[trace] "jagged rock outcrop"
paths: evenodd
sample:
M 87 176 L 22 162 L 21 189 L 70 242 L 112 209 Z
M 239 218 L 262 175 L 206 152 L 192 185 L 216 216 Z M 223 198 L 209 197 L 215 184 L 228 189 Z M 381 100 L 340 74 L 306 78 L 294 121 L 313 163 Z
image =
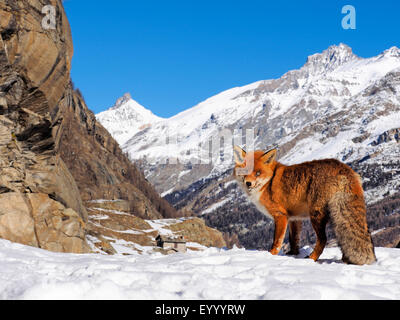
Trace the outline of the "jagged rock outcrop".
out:
M 19 1 L 1 0 L 0 5 L 0 15 L 2 86 L 6 85 L 9 93 L 7 95 L 9 105 L 18 105 L 42 115 L 46 114 L 56 106 L 63 94 L 69 78 L 73 48 L 70 27 L 60 0 L 25 0 Z M 42 12 L 42 8 L 47 5 L 53 5 L 56 9 L 56 25 L 54 29 L 43 29 L 42 22 L 45 16 Z M 4 71 L 8 70 L 8 74 L 4 78 Z
M 76 183 L 62 159 L 56 152 L 53 131 L 56 125 L 53 121 L 52 114 L 63 96 L 69 81 L 70 64 L 73 50 L 69 25 L 59 1 L 0 1 L 0 188 L 0 213 L 1 237 L 23 243 L 57 251 L 88 252 L 88 247 L 84 239 L 83 224 L 70 229 L 71 221 L 87 221 L 87 212 L 83 205 Z M 58 16 L 55 30 L 43 30 L 41 8 L 48 3 L 57 7 Z M 37 205 L 37 199 L 42 199 L 45 208 Z M 64 212 L 73 213 L 68 219 L 64 218 Z
M 82 200 L 101 199 L 125 199 L 130 205 L 131 213 L 148 218 L 176 215 L 176 211 L 156 193 L 140 172 L 122 152 L 118 145 L 103 127 L 97 123 L 94 115 L 87 107 L 80 93 L 72 88 L 70 72 L 73 49 L 70 27 L 60 0 L 24 0 L 18 1 L 0 0 L 0 237 L 25 244 L 54 251 L 82 253 L 91 251 L 86 240 L 86 224 L 88 216 Z M 42 9 L 46 4 L 56 7 L 56 26 L 49 29 L 42 27 L 43 18 Z

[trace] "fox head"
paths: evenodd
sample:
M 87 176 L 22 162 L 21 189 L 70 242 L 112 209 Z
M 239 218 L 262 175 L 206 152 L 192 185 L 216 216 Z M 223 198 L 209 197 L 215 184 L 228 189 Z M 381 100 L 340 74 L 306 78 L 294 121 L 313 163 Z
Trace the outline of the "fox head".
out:
M 235 164 L 234 174 L 239 183 L 249 195 L 260 190 L 272 177 L 274 172 L 274 168 L 276 164 L 276 158 L 277 150 L 273 149 L 266 152 L 260 150 L 249 152 L 244 151 L 241 147 L 235 146 L 234 149 L 234 154 L 236 165 Z

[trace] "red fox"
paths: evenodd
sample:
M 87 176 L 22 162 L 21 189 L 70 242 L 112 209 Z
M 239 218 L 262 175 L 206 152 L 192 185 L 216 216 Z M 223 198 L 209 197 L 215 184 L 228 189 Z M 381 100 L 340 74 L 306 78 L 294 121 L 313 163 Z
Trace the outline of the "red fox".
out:
M 367 224 L 364 193 L 360 176 L 347 165 L 333 159 L 319 160 L 288 166 L 282 164 L 276 161 L 277 150 L 247 152 L 235 145 L 234 154 L 236 164 L 234 174 L 238 182 L 250 199 L 260 211 L 273 219 L 275 223 L 274 241 L 270 253 L 276 255 L 280 252 L 288 224 L 289 228 L 290 254 L 298 254 L 302 220 L 309 218 L 317 237 L 317 241 L 314 249 L 309 258 L 317 261 L 322 253 L 327 241 L 325 229 L 328 221 L 332 221 L 337 240 L 343 254 L 342 262 L 360 265 L 374 263 L 376 259 L 374 248 Z M 251 172 L 243 172 L 248 165 Z M 249 163 L 254 161 L 253 165 Z

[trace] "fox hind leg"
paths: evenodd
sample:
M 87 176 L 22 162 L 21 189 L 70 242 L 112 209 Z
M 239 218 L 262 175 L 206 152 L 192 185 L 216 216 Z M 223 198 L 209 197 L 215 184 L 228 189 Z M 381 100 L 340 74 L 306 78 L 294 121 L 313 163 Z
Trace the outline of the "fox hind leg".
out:
M 310 255 L 309 258 L 315 260 L 313 261 L 317 261 L 322 253 L 325 247 L 327 241 L 326 230 L 326 226 L 328 222 L 329 218 L 329 216 L 320 212 L 314 212 L 316 213 L 311 216 L 311 223 L 314 230 L 316 234 L 317 238 L 316 244 L 314 250 Z
M 290 221 L 289 224 L 289 235 L 290 251 L 286 254 L 291 255 L 298 255 L 299 253 L 300 238 L 301 234 L 302 225 L 302 221 Z

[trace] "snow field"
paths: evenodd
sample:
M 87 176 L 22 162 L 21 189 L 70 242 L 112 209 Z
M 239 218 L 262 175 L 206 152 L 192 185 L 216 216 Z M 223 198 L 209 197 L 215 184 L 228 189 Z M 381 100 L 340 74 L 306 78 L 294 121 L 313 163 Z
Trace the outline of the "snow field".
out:
M 341 254 L 338 248 L 327 248 L 318 263 L 302 258 L 311 252 L 311 248 L 305 247 L 299 257 L 273 256 L 266 252 L 245 250 L 236 248 L 229 250 L 210 248 L 203 251 L 190 251 L 186 254 L 177 254 L 166 256 L 159 254 L 141 254 L 108 256 L 96 254 L 79 255 L 55 253 L 0 240 L 0 258 L 2 271 L 0 275 L 0 299 L 138 299 L 142 300 L 199 299 L 219 299 L 223 300 L 238 299 L 366 299 L 400 299 L 400 249 L 376 248 L 378 262 L 370 266 L 357 266 L 341 264 Z

